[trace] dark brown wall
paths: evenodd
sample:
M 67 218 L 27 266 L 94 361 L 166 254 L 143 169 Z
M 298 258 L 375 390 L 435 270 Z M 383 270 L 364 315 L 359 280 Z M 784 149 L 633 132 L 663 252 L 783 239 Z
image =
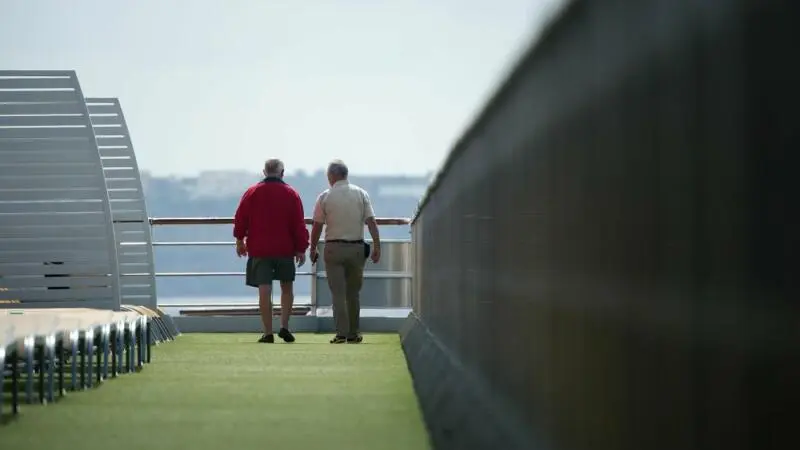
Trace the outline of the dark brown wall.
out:
M 467 368 L 485 379 L 496 396 L 509 402 L 545 449 L 735 449 L 800 448 L 796 431 L 800 389 L 800 298 L 797 277 L 798 240 L 797 197 L 790 194 L 798 173 L 798 82 L 798 5 L 788 1 L 593 0 L 575 2 L 529 53 L 456 148 L 422 204 L 413 232 L 417 245 L 416 312 L 433 333 Z

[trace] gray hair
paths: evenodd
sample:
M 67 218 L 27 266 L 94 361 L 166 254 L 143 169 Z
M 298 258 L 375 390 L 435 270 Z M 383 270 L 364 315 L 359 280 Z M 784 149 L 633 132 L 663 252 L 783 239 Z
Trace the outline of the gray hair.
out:
M 332 175 L 338 179 L 343 179 L 341 180 L 347 179 L 349 171 L 347 165 L 343 161 L 339 160 L 333 160 L 328 166 L 328 173 Z
M 279 159 L 275 158 L 271 158 L 265 162 L 264 171 L 266 176 L 280 176 L 284 170 L 284 166 L 283 162 Z

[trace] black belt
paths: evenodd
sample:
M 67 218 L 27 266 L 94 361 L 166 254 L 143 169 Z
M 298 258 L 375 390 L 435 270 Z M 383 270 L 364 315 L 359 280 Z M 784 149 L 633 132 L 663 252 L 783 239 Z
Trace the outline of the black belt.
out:
M 324 241 L 327 243 L 334 243 L 357 244 L 362 244 L 364 247 L 364 255 L 365 259 L 369 257 L 371 252 L 371 246 L 363 240 L 350 240 L 334 239 Z

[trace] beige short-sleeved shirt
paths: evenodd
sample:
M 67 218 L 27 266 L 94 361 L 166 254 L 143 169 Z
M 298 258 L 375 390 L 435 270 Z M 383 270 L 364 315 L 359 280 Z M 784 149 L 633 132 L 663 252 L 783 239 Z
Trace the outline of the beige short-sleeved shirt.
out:
M 344 180 L 339 180 L 331 188 L 321 193 L 318 197 L 314 208 L 313 221 L 325 224 L 325 240 L 362 240 L 364 236 L 364 229 L 365 221 L 369 218 L 374 217 L 374 213 L 368 193 L 361 188 Z

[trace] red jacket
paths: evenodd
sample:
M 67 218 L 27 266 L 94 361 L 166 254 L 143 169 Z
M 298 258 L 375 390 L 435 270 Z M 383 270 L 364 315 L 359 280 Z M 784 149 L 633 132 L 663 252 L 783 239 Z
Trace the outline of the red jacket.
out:
M 250 187 L 243 195 L 235 215 L 233 235 L 238 239 L 246 239 L 249 257 L 292 257 L 297 253 L 305 252 L 309 245 L 309 235 L 305 222 L 303 207 L 299 194 L 290 186 L 278 178 L 268 178 Z

